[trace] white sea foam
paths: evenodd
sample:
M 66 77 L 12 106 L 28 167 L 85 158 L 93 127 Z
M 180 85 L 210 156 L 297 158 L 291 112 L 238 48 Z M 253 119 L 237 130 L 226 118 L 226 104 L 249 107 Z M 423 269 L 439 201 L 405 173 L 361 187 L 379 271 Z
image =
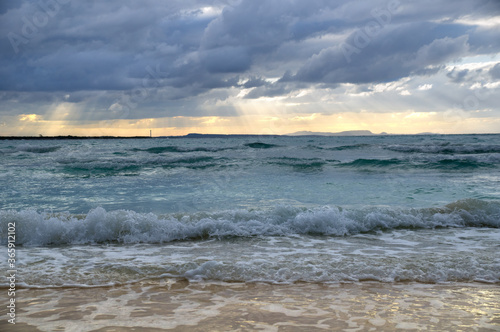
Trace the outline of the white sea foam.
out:
M 283 237 L 262 236 L 251 238 L 240 238 L 227 241 L 210 240 L 170 243 L 161 245 L 149 244 L 121 244 L 32 247 L 19 247 L 17 253 L 18 259 L 17 264 L 20 270 L 20 285 L 27 287 L 93 286 L 129 283 L 147 279 L 184 278 L 194 282 L 207 280 L 281 283 L 306 282 L 345 282 L 374 280 L 382 282 L 470 282 L 474 281 L 495 283 L 500 281 L 500 263 L 495 246 L 500 229 L 445 228 L 437 230 L 426 229 L 417 231 L 405 230 L 340 238 L 307 236 Z
M 464 200 L 439 208 L 413 209 L 372 208 L 358 209 L 345 209 L 333 206 L 310 209 L 283 206 L 264 211 L 252 210 L 233 210 L 209 213 L 158 215 L 151 213 L 145 214 L 127 210 L 107 211 L 102 208 L 93 209 L 86 215 L 57 214 L 32 210 L 12 211 L 0 211 L 1 233 L 3 243 L 7 237 L 5 233 L 8 223 L 16 223 L 17 235 L 17 243 L 28 245 L 49 245 L 116 242 L 123 243 L 162 243 L 179 240 L 236 237 L 247 237 L 263 235 L 280 236 L 299 234 L 338 236 L 347 236 L 362 233 L 403 228 L 412 229 L 446 227 L 500 227 L 500 203 L 473 200 Z

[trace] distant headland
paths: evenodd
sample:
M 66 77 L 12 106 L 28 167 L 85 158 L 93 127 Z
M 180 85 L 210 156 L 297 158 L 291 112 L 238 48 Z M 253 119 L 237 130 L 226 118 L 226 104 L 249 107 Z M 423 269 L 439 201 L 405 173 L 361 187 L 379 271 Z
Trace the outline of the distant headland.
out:
M 288 136 L 370 136 L 377 135 L 368 130 L 349 130 L 351 131 L 333 132 L 321 132 L 301 131 L 285 135 Z M 379 135 L 387 135 L 387 133 L 382 133 Z
M 152 138 L 149 136 L 130 136 L 125 137 L 115 136 L 74 136 L 70 135 L 64 136 L 43 136 L 0 136 L 0 140 L 64 140 L 62 139 L 70 140 L 93 139 L 139 139 Z

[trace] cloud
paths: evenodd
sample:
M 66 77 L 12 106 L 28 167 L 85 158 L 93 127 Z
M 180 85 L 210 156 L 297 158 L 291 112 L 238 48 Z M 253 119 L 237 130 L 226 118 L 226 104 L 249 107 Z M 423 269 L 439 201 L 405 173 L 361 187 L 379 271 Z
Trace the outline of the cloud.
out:
M 429 90 L 433 88 L 431 87 L 434 85 L 430 84 L 424 84 L 419 86 L 418 85 L 418 90 L 423 91 Z
M 266 84 L 266 85 L 258 87 L 249 92 L 245 97 L 247 99 L 255 99 L 263 97 L 270 97 L 285 96 L 292 90 L 284 84 Z
M 489 74 L 490 74 L 492 78 L 499 80 L 500 80 L 500 63 L 497 64 L 489 70 Z
M 313 113 L 360 109 L 360 105 L 381 105 L 388 96 L 394 97 L 398 108 L 414 110 L 424 94 L 437 105 L 465 104 L 450 95 L 458 93 L 474 96 L 473 82 L 480 82 L 483 90 L 496 91 L 493 83 L 500 78 L 500 67 L 494 63 L 481 69 L 459 67 L 460 60 L 481 56 L 496 57 L 500 52 L 500 2 L 491 0 L 428 0 L 416 2 L 404 0 L 348 1 L 313 0 L 309 1 L 275 0 L 196 0 L 178 1 L 146 0 L 140 3 L 130 0 L 90 1 L 35 0 L 0 4 L 0 116 L 15 116 L 28 113 L 43 116 L 58 104 L 67 103 L 78 105 L 69 116 L 74 121 L 190 116 L 237 116 L 240 106 L 268 98 L 285 99 L 288 104 L 287 112 Z M 375 85 L 403 81 L 397 90 L 376 91 Z M 491 93 L 488 98 L 480 101 L 480 107 L 491 109 L 497 100 Z M 306 89 L 312 91 L 308 96 L 297 97 L 297 92 Z M 442 103 L 443 92 L 450 91 L 448 99 Z M 374 98 L 365 104 L 363 98 Z M 357 94 L 346 93 L 356 90 Z
M 422 46 L 417 52 L 415 59 L 409 62 L 410 64 L 415 65 L 419 68 L 442 63 L 452 60 L 457 60 L 467 55 L 469 48 L 467 41 L 469 37 L 465 35 L 457 38 L 452 38 L 446 37 L 441 39 L 437 39 L 431 42 L 430 44 Z
M 200 55 L 202 64 L 209 73 L 223 73 L 244 72 L 250 68 L 251 62 L 250 56 L 246 48 L 240 46 L 236 47 L 230 46 L 225 47 L 221 47 L 214 49 L 202 51 Z
M 469 69 L 457 70 L 454 68 L 453 67 L 452 71 L 447 74 L 447 78 L 448 77 L 455 83 L 459 83 L 463 82 L 466 76 L 469 72 Z
M 319 53 L 312 56 L 297 72 L 295 80 L 310 82 L 350 83 L 360 83 L 390 81 L 405 77 L 417 71 L 455 59 L 466 56 L 468 51 L 467 36 L 462 36 L 455 38 L 448 37 L 437 39 L 431 38 L 440 34 L 440 29 L 436 27 L 432 28 L 424 27 L 420 23 L 391 28 L 387 28 L 375 39 L 368 39 L 362 43 L 356 39 L 357 31 L 347 38 L 347 42 L 324 49 Z M 408 42 L 409 34 L 414 37 Z

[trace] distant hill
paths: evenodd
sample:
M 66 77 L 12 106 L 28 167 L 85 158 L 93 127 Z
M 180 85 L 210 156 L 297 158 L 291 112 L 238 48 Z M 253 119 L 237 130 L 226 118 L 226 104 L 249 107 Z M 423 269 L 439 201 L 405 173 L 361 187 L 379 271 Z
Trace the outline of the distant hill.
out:
M 352 130 L 350 131 L 345 131 L 333 133 L 331 132 L 318 132 L 304 131 L 294 132 L 296 133 L 287 134 L 287 136 L 370 136 L 377 135 L 368 130 Z

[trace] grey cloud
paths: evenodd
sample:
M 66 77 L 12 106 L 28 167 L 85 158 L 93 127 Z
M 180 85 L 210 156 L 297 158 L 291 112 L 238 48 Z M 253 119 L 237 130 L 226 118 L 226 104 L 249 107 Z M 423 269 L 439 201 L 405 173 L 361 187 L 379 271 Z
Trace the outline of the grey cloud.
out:
M 467 55 L 468 47 L 466 35 L 453 38 L 448 37 L 438 38 L 444 34 L 440 26 L 429 24 L 416 23 L 384 28 L 376 37 L 372 38 L 358 30 L 354 32 L 347 38 L 345 43 L 328 48 L 313 56 L 298 70 L 295 79 L 300 81 L 315 82 L 344 83 L 357 83 L 380 82 L 396 80 L 422 70 L 432 65 L 438 65 L 449 60 Z
M 201 105 L 208 100 L 227 97 L 229 88 L 254 88 L 245 98 L 286 95 L 296 89 L 304 87 L 333 86 L 340 83 L 353 83 L 357 84 L 392 81 L 411 75 L 434 75 L 446 62 L 468 55 L 500 53 L 500 34 L 497 27 L 490 28 L 454 23 L 455 19 L 466 16 L 476 20 L 500 14 L 500 1 L 439 0 L 413 1 L 338 1 L 244 0 L 238 1 L 204 0 L 172 1 L 148 0 L 140 2 L 129 0 L 70 2 L 62 6 L 29 36 L 23 34 L 37 12 L 44 12 L 36 0 L 0 5 L 0 91 L 31 95 L 22 99 L 27 104 L 46 99 L 51 92 L 60 101 L 68 94 L 67 102 L 87 104 L 100 116 L 119 98 L 134 98 L 132 117 L 144 115 L 175 114 L 201 112 Z M 23 38 L 16 53 L 8 37 L 11 32 Z M 388 13 L 388 4 L 394 2 L 396 10 L 388 16 L 374 16 L 374 11 Z M 457 82 L 464 79 L 467 73 L 449 73 L 451 79 Z M 356 47 L 346 60 L 345 45 Z M 272 85 L 264 79 L 271 77 L 282 79 Z M 490 76 L 498 80 L 498 69 L 491 69 Z M 3 100 L 16 100 L 12 94 L 3 94 Z M 368 33 L 368 39 L 360 37 L 360 32 Z M 213 7 L 212 11 L 203 11 L 203 7 Z M 241 85 L 241 79 L 249 79 Z
M 246 48 L 239 46 L 234 47 L 232 46 L 228 46 L 224 47 L 221 47 L 204 51 L 200 53 L 201 61 L 209 73 L 221 73 L 244 72 L 250 68 L 251 63 L 251 59 Z
M 489 70 L 489 74 L 490 74 L 492 78 L 500 80 L 500 63 L 497 63 L 496 65 Z
M 0 15 L 4 14 L 10 10 L 18 8 L 22 5 L 21 1 L 4 1 L 0 2 Z
M 469 43 L 474 50 L 478 54 L 492 54 L 500 52 L 500 41 L 499 34 L 497 26 L 496 28 L 486 29 L 479 29 L 475 31 L 470 34 Z
M 244 89 L 245 88 L 253 88 L 262 86 L 267 84 L 267 82 L 263 79 L 260 77 L 256 77 L 254 76 L 250 78 L 243 84 Z
M 435 65 L 430 67 L 420 68 L 413 71 L 412 73 L 417 76 L 431 76 L 436 74 L 445 68 L 445 67 L 444 63 L 443 65 Z
M 409 63 L 413 64 L 413 61 L 419 67 L 425 67 L 429 65 L 437 64 L 462 57 L 466 55 L 469 48 L 467 41 L 469 36 L 462 36 L 454 39 L 447 37 L 441 39 L 437 39 L 431 42 L 430 44 L 422 46 L 417 52 L 415 59 Z
M 7 69 L 3 71 L 8 82 L 3 84 L 2 89 L 39 90 L 68 90 L 132 89 L 145 74 L 145 68 L 149 65 L 161 63 L 171 83 L 178 87 L 192 84 L 197 85 L 203 77 L 212 80 L 207 74 L 242 73 L 261 69 L 267 58 L 279 62 L 275 52 L 286 43 L 299 42 L 311 36 L 320 36 L 325 33 L 340 32 L 375 19 L 370 12 L 388 5 L 385 1 L 357 4 L 341 1 L 334 3 L 319 0 L 308 2 L 281 0 L 272 2 L 260 0 L 236 2 L 234 6 L 226 6 L 219 15 L 209 16 L 200 15 L 199 7 L 218 3 L 211 1 L 192 1 L 185 3 L 176 1 L 160 2 L 151 0 L 146 3 L 150 7 L 130 1 L 83 4 L 73 2 L 61 7 L 60 11 L 40 33 L 40 40 L 32 40 L 30 62 L 19 59 L 10 62 L 10 68 L 22 69 L 24 79 L 29 76 L 31 80 L 20 79 Z M 386 27 L 393 32 L 375 39 L 351 67 L 359 66 L 361 72 L 367 72 L 363 67 L 370 64 L 383 66 L 417 51 L 421 47 L 430 43 L 429 48 L 419 50 L 421 57 L 436 56 L 435 62 L 440 61 L 437 46 L 448 47 L 442 42 L 463 34 L 459 26 L 441 25 L 425 23 L 414 23 L 411 29 Z M 345 66 L 334 44 L 310 58 L 310 63 L 326 55 L 333 61 L 320 63 L 320 68 L 314 69 L 314 64 L 306 63 L 297 76 L 313 81 L 317 78 L 331 76 L 330 67 Z M 374 68 L 359 81 L 396 79 L 399 75 L 393 70 L 389 71 L 385 68 Z M 431 17 L 442 14 L 437 10 L 433 11 L 401 0 L 401 7 Z M 340 70 L 335 81 L 356 82 L 355 74 L 348 75 Z M 20 9 L 8 11 L 5 16 L 16 15 L 18 23 L 22 23 Z M 470 9 L 472 5 L 464 0 L 455 3 L 455 7 Z M 289 53 L 287 61 L 294 67 L 293 54 Z M 397 22 L 397 15 L 405 16 L 404 12 L 393 15 L 393 21 Z M 353 34 L 345 41 L 352 44 Z M 439 43 L 431 43 L 436 39 L 445 39 Z M 304 73 L 309 66 L 314 72 Z M 490 2 L 480 2 L 483 7 Z M 402 67 L 403 75 L 408 74 Z
M 271 85 L 258 87 L 249 92 L 245 97 L 247 99 L 255 99 L 263 97 L 273 97 L 280 96 L 288 94 L 290 90 L 286 85 L 282 84 L 273 84 L 275 85 Z
M 233 46 L 242 44 L 247 46 L 254 52 L 265 52 L 274 49 L 285 41 L 291 39 L 292 35 L 292 27 L 297 21 L 332 7 L 332 3 L 324 0 L 302 1 L 276 0 L 276 1 L 257 0 L 247 1 L 240 1 L 236 6 L 225 8 L 221 15 L 216 19 L 210 23 L 205 32 L 202 44 L 202 47 L 207 49 L 229 45 Z
M 456 83 L 460 83 L 464 81 L 466 76 L 469 72 L 469 70 L 468 69 L 464 69 L 459 71 L 456 71 L 454 67 L 453 70 L 447 74 L 447 78 L 448 76 L 452 82 Z

